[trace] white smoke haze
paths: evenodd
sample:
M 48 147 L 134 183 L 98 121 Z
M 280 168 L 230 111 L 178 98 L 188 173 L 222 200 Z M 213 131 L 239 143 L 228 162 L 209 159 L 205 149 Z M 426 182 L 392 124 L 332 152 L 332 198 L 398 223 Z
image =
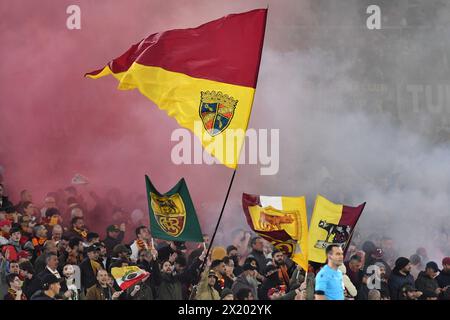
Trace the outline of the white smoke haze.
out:
M 449 135 L 450 101 L 445 99 L 445 88 L 450 82 L 450 75 L 447 61 L 450 44 L 444 33 L 450 29 L 448 22 L 450 11 L 449 5 L 439 1 L 400 1 L 394 5 L 387 1 L 370 1 L 381 6 L 384 30 L 371 30 L 365 29 L 365 4 L 354 1 L 339 2 L 329 1 L 310 2 L 313 23 L 307 25 L 301 20 L 284 28 L 305 35 L 305 41 L 292 35 L 295 42 L 282 47 L 271 47 L 271 26 L 279 21 L 269 15 L 266 41 L 254 109 L 250 126 L 265 128 L 275 127 L 280 129 L 280 173 L 271 177 L 256 176 L 254 169 L 248 167 L 238 172 L 237 182 L 233 188 L 234 209 L 238 207 L 240 191 L 268 195 L 307 195 L 309 217 L 312 212 L 315 196 L 320 193 L 334 202 L 352 205 L 368 202 L 357 227 L 364 239 L 373 233 L 393 237 L 400 255 L 409 257 L 419 247 L 425 247 L 430 258 L 440 261 L 443 255 L 448 253 L 450 243 L 446 237 L 450 229 L 449 167 L 450 155 Z M 411 90 L 415 90 L 414 84 L 422 89 L 415 105 Z M 430 94 L 426 97 L 426 86 L 430 87 Z M 284 30 L 278 23 L 277 30 Z

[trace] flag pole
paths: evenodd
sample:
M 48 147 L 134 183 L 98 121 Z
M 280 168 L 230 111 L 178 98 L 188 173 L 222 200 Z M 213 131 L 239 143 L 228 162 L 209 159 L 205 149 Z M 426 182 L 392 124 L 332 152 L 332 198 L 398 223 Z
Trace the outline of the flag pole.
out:
M 203 272 L 211 249 L 218 229 L 221 221 L 226 204 L 229 196 L 230 192 L 235 176 L 237 170 L 235 169 L 234 168 L 233 174 L 231 178 L 223 205 L 213 233 L 211 240 L 207 249 L 207 252 L 205 257 L 199 270 L 200 271 L 198 277 L 196 282 L 197 284 L 200 280 L 201 275 Z M 194 291 L 193 289 L 190 295 L 189 300 L 192 300 L 192 296 Z

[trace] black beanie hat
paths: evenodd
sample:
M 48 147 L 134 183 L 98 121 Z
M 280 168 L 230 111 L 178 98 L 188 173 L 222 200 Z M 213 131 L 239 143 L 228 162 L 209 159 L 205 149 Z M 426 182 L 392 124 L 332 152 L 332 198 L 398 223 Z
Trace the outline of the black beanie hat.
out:
M 410 263 L 410 260 L 408 258 L 404 257 L 399 257 L 395 262 L 395 268 L 396 270 L 400 270 L 406 266 Z

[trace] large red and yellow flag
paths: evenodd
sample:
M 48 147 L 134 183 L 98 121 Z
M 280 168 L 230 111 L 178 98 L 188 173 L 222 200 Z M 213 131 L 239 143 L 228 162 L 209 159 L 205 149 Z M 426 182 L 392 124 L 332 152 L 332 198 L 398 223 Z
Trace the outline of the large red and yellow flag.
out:
M 134 45 L 119 57 L 111 61 L 103 68 L 85 75 L 94 79 L 109 75 L 114 76 L 119 82 L 118 88 L 124 90 L 137 89 L 161 109 L 166 111 L 168 115 L 175 118 L 179 125 L 192 131 L 200 140 L 207 151 L 228 167 L 236 168 L 252 108 L 262 51 L 267 13 L 267 9 L 257 9 L 245 13 L 233 14 L 204 24 L 196 28 L 171 30 L 151 35 Z
M 345 250 L 348 246 L 347 245 L 350 240 L 357 222 L 365 206 L 365 202 L 356 207 L 352 207 L 340 204 L 336 204 L 328 200 L 319 194 L 316 198 L 313 214 L 311 220 L 309 231 L 309 242 L 308 260 L 320 263 L 325 263 L 326 259 L 325 248 L 331 244 L 336 244 L 341 245 Z
M 307 247 L 308 235 L 306 204 L 305 197 L 268 196 L 254 195 L 244 193 L 242 198 L 244 214 L 251 229 L 289 256 L 305 270 L 307 269 L 308 245 Z

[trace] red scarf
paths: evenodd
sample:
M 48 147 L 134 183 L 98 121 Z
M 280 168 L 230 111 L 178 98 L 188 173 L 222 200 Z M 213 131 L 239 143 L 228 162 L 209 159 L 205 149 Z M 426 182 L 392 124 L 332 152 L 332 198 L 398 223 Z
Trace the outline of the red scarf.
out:
M 138 249 L 138 251 L 144 250 L 148 250 L 151 246 L 149 244 L 142 240 L 138 239 L 137 238 L 136 242 Z
M 287 271 L 287 267 L 284 265 L 283 265 L 279 267 L 279 278 L 284 285 L 288 286 L 289 284 L 290 279 Z

